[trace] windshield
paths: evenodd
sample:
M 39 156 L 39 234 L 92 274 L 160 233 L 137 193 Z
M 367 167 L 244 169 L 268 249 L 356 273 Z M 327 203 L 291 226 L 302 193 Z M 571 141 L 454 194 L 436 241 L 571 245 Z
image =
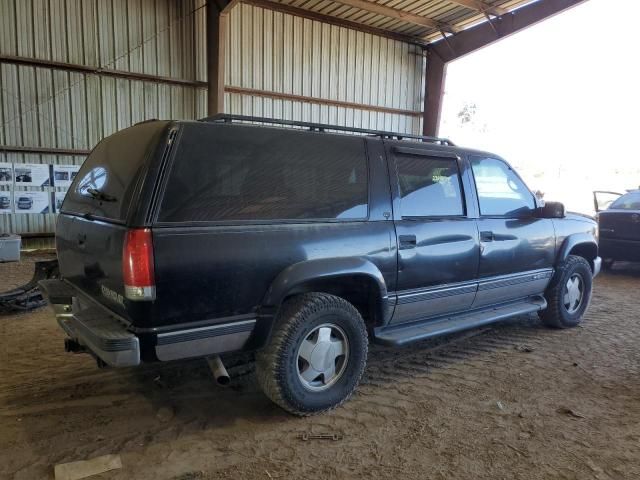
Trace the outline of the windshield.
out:
M 102 140 L 93 150 L 80 169 L 69 189 L 62 206 L 62 213 L 89 214 L 97 218 L 126 222 L 128 211 L 137 182 L 149 156 L 165 131 L 168 121 L 153 121 L 134 126 L 118 132 Z
M 629 193 L 622 196 L 611 204 L 610 209 L 636 210 L 640 210 L 640 192 L 632 192 L 634 193 Z

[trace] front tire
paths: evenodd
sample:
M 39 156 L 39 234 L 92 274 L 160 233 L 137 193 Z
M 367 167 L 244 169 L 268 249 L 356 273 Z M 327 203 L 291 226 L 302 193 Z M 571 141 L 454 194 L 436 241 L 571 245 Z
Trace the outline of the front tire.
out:
M 321 413 L 337 407 L 347 400 L 358 385 L 366 364 L 368 344 L 367 332 L 363 319 L 353 305 L 338 296 L 321 293 L 307 293 L 292 298 L 283 305 L 276 320 L 270 343 L 256 355 L 256 371 L 258 382 L 267 396 L 275 403 L 292 414 L 306 416 Z
M 540 315 L 544 324 L 556 328 L 568 328 L 577 326 L 581 321 L 591 299 L 592 289 L 592 270 L 587 260 L 582 257 L 570 255 L 563 263 L 559 265 L 545 294 L 548 306 Z

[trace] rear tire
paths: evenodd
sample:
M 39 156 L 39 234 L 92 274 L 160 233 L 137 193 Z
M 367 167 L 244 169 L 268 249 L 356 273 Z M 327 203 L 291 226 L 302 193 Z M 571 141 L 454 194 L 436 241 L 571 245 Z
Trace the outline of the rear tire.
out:
M 335 408 L 347 400 L 358 385 L 365 368 L 368 346 L 367 332 L 363 319 L 353 305 L 340 297 L 322 293 L 307 293 L 292 298 L 283 305 L 274 325 L 271 339 L 267 346 L 256 354 L 256 373 L 258 382 L 266 395 L 275 403 L 290 413 L 301 416 L 315 415 Z
M 548 305 L 547 309 L 541 312 L 540 317 L 545 325 L 556 328 L 568 328 L 577 326 L 581 321 L 591 299 L 592 289 L 592 270 L 587 260 L 579 256 L 570 255 L 563 263 L 559 265 L 545 294 Z

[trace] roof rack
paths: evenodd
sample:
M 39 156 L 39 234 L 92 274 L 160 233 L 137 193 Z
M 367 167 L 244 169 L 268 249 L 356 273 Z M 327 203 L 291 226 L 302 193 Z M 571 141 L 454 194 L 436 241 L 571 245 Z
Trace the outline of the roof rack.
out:
M 383 131 L 359 128 L 307 122 L 276 119 L 272 118 L 248 116 L 242 115 L 218 114 L 198 120 L 204 122 L 221 123 L 244 122 L 261 123 L 288 126 L 305 128 L 311 131 L 321 132 L 330 131 L 346 132 L 364 134 L 375 136 L 385 139 L 395 139 L 400 140 L 409 139 L 450 146 L 456 146 L 450 139 L 409 134 Z

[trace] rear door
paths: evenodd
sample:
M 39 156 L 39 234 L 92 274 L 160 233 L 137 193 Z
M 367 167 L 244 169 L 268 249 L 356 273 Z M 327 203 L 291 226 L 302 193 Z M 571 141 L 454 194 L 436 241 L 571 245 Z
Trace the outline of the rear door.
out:
M 480 217 L 477 221 L 480 237 L 480 256 L 478 293 L 474 302 L 474 308 L 522 298 L 543 292 L 552 275 L 555 256 L 555 232 L 552 219 L 536 218 L 534 195 L 511 167 L 501 159 L 481 156 L 470 156 L 471 172 L 477 193 Z
M 162 141 L 166 134 L 168 122 L 155 122 L 141 124 L 121 131 L 104 139 L 96 146 L 80 169 L 64 200 L 56 226 L 56 246 L 62 276 L 86 293 L 116 312 L 130 319 L 132 311 L 142 308 L 138 305 L 128 309 L 128 301 L 124 299 L 124 287 L 122 275 L 122 251 L 126 230 L 131 225 L 132 219 L 137 213 L 145 209 L 141 194 L 144 186 L 152 190 L 155 179 L 150 170 L 151 157 L 167 143 Z
M 466 200 L 465 163 L 453 153 L 429 149 L 421 145 L 407 147 L 391 143 L 388 147 L 388 154 L 394 200 L 394 214 L 398 246 L 398 260 L 397 303 L 392 323 L 408 322 L 468 309 L 471 305 L 476 294 L 479 253 L 479 245 L 474 206 Z

